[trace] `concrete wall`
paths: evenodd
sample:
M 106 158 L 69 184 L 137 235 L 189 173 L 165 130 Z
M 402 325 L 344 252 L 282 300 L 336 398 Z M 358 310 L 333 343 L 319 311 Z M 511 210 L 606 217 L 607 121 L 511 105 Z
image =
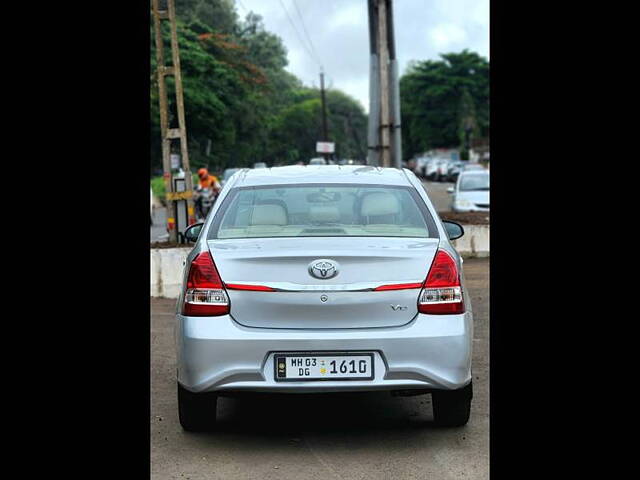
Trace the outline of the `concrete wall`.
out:
M 488 257 L 490 252 L 489 243 L 489 239 L 490 235 L 489 230 L 490 225 L 463 225 L 465 233 L 462 237 L 452 242 L 459 253 L 464 257 Z
M 185 260 L 191 248 L 169 248 L 167 249 L 151 249 L 151 290 L 150 295 L 154 297 L 178 298 L 182 284 L 182 278 Z
M 167 249 L 150 249 L 151 263 L 151 283 L 150 296 L 155 297 L 178 298 L 181 286 L 184 265 L 191 248 L 171 248 Z M 465 235 L 459 239 L 453 242 L 459 253 L 465 258 L 474 257 L 489 257 L 489 225 L 464 225 Z

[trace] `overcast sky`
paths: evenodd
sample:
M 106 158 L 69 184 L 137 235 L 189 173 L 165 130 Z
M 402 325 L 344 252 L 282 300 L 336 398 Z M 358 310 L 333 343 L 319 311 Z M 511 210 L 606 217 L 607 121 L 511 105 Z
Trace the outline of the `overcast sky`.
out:
M 319 65 L 301 42 L 308 44 L 301 20 L 296 9 L 297 5 L 312 43 L 325 70 L 325 85 L 342 90 L 361 102 L 368 112 L 368 80 L 369 58 L 367 5 L 366 0 L 236 0 L 237 10 L 242 19 L 250 10 L 262 16 L 267 30 L 281 37 L 288 51 L 289 64 L 287 69 L 309 86 L 319 86 Z M 489 0 L 393 0 L 397 58 L 399 62 L 400 75 L 404 73 L 408 62 L 412 60 L 438 59 L 438 53 L 458 52 L 466 48 L 489 59 Z M 286 14 L 283 4 L 297 30 L 298 36 Z

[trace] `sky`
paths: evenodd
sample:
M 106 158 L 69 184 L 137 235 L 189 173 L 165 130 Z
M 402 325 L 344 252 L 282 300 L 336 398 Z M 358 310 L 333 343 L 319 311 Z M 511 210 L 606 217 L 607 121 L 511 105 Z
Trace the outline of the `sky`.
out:
M 320 63 L 325 71 L 325 87 L 340 89 L 360 101 L 364 109 L 368 112 L 369 64 L 369 48 L 367 6 L 366 0 L 235 0 L 238 13 L 242 19 L 250 10 L 261 15 L 267 30 L 281 37 L 287 49 L 289 63 L 287 70 L 294 74 L 309 86 L 319 86 Z M 458 52 L 466 48 L 489 59 L 489 0 L 393 0 L 396 51 L 401 76 L 411 60 L 439 59 L 439 53 Z M 309 45 L 302 21 L 304 25 L 313 46 Z

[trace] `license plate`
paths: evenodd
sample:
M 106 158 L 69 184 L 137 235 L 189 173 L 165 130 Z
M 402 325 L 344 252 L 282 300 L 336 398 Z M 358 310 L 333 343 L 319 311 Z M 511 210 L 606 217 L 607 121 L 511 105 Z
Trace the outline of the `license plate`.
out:
M 374 370 L 373 353 L 347 352 L 343 353 L 291 353 L 287 354 L 279 353 L 275 354 L 275 381 L 351 380 L 370 380 L 374 378 Z

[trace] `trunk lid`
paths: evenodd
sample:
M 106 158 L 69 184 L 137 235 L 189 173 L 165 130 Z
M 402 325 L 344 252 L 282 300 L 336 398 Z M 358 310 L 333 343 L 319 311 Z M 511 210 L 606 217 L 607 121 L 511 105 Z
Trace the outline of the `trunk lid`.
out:
M 404 326 L 416 316 L 419 288 L 400 290 L 370 291 L 376 286 L 392 284 L 423 282 L 438 248 L 439 239 L 376 237 L 307 237 L 303 238 L 277 238 L 210 240 L 208 245 L 223 282 L 227 284 L 245 284 L 269 286 L 279 290 L 270 292 L 228 289 L 231 316 L 240 324 L 250 327 L 300 329 L 323 329 Z M 329 259 L 338 263 L 339 271 L 335 278 L 319 279 L 312 276 L 308 269 L 310 262 L 319 259 Z

